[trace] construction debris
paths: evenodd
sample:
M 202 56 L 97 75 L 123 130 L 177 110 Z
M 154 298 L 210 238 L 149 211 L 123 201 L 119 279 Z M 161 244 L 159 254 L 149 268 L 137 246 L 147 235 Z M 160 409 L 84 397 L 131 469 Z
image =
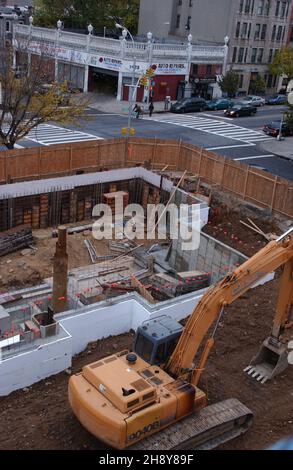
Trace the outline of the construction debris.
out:
M 87 239 L 83 241 L 87 249 L 91 260 L 93 264 L 96 263 L 96 262 L 98 258 L 96 251 L 91 241 Z
M 27 226 L 22 226 L 0 233 L 0 257 L 8 254 L 30 246 L 33 242 L 33 237 L 31 228 Z
M 93 223 L 90 223 L 92 224 L 78 226 L 74 227 L 70 227 L 67 229 L 67 233 L 68 235 L 72 235 L 76 233 L 79 233 L 87 231 L 92 231 L 93 225 Z M 54 238 L 58 236 L 58 230 L 56 229 L 52 231 L 52 237 Z
M 131 277 L 131 286 L 137 289 L 140 294 L 141 295 L 150 303 L 154 304 L 156 301 L 154 298 L 141 282 L 133 275 Z
M 251 219 L 247 218 L 247 219 L 250 224 L 250 225 L 247 223 L 241 220 L 240 219 L 240 223 L 248 228 L 253 231 L 257 233 L 262 236 L 268 241 L 269 241 L 273 240 L 277 238 L 277 235 L 273 233 L 264 233 Z

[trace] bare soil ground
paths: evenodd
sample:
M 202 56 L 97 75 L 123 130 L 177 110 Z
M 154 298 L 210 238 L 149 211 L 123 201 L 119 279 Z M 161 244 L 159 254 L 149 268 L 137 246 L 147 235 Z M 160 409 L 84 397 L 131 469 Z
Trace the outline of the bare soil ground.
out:
M 42 280 L 52 276 L 52 263 L 57 239 L 51 237 L 52 229 L 34 231 L 35 239 L 35 246 L 38 251 L 29 250 L 32 254 L 22 255 L 23 250 L 0 257 L 0 293 L 6 292 L 9 289 L 16 289 L 40 284 Z M 69 269 L 90 265 L 91 261 L 87 250 L 84 244 L 86 237 L 81 232 L 73 235 L 68 235 L 67 249 L 69 256 Z M 87 236 L 91 239 L 96 249 L 98 256 L 103 256 L 109 254 L 107 242 L 94 240 L 90 232 Z

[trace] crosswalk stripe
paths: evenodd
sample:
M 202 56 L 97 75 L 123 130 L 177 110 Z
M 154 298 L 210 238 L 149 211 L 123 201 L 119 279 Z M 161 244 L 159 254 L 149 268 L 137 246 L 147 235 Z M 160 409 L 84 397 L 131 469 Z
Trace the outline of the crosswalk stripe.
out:
M 25 139 L 47 146 L 55 144 L 67 143 L 74 142 L 96 140 L 101 140 L 102 138 L 97 136 L 79 131 L 69 129 L 49 124 L 41 124 L 28 133 Z
M 241 127 L 230 123 L 231 122 L 220 121 L 216 119 L 211 119 L 209 115 L 205 115 L 205 118 L 203 117 L 191 115 L 175 115 L 171 113 L 168 113 L 162 116 L 145 117 L 146 120 L 151 120 L 168 124 L 171 124 L 204 132 L 210 133 L 234 140 L 254 145 L 258 142 L 271 140 L 272 138 L 257 131 Z

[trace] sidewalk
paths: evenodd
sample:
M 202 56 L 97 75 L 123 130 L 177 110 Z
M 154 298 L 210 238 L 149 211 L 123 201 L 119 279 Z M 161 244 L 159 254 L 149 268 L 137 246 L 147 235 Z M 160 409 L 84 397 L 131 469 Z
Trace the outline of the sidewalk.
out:
M 129 103 L 128 101 L 119 101 L 114 97 L 107 95 L 103 93 L 84 93 L 83 97 L 87 98 L 90 102 L 89 107 L 105 113 L 121 114 L 128 115 Z M 161 102 L 154 102 L 154 113 L 161 113 L 165 111 L 165 101 Z M 146 115 L 148 112 L 148 105 L 146 104 L 139 103 L 142 108 L 144 108 Z
M 275 154 L 293 161 L 293 137 L 285 137 L 284 140 L 279 141 L 276 139 L 269 140 L 262 143 L 260 145 L 262 149 L 270 153 L 274 153 Z

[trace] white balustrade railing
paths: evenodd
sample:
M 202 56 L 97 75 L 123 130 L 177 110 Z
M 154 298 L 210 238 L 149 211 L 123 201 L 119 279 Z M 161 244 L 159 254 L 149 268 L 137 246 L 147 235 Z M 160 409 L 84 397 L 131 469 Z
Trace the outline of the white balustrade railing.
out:
M 109 38 L 102 38 L 97 36 L 73 33 L 60 30 L 36 27 L 18 24 L 14 26 L 14 32 L 15 38 L 27 38 L 37 42 L 50 45 L 58 43 L 58 47 L 63 47 L 68 49 L 82 51 L 86 53 L 97 54 L 106 54 L 123 57 L 129 59 L 135 57 L 139 60 L 147 61 L 151 60 L 154 61 L 168 58 L 172 60 L 180 59 L 181 60 L 198 62 L 201 58 L 205 63 L 208 60 L 215 63 L 214 61 L 223 62 L 228 49 L 224 46 L 205 46 L 185 44 L 158 43 L 138 42 L 126 41 Z

